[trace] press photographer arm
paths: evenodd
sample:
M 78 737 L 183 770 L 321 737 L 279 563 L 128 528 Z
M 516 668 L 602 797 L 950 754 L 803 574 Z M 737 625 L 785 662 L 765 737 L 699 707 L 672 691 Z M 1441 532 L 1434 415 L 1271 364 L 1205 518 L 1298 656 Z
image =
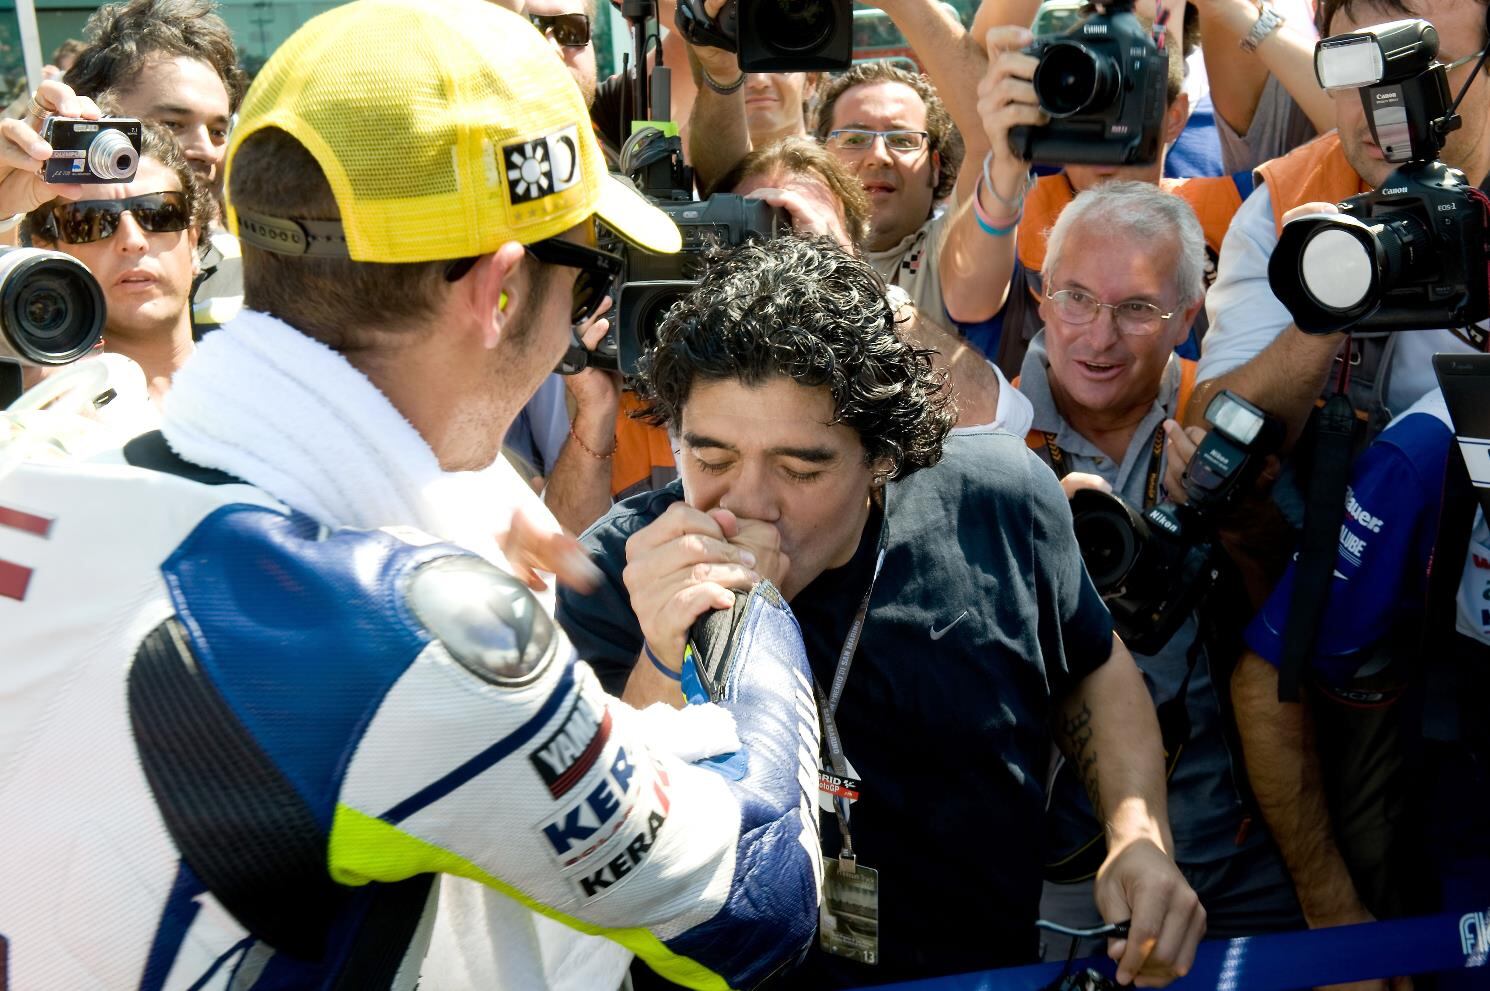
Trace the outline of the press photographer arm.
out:
M 1308 28 L 1285 20 L 1258 42 L 1254 51 L 1245 51 L 1239 43 L 1249 36 L 1263 12 L 1252 0 L 1202 0 L 1197 4 L 1202 45 L 1212 101 L 1218 114 L 1240 135 L 1247 135 L 1268 77 L 1273 74 L 1321 134 L 1337 126 L 1332 99 L 1319 85 L 1313 71 L 1314 38 Z
M 1205 427 L 1204 414 L 1212 398 L 1223 389 L 1233 391 L 1282 420 L 1286 428 L 1284 451 L 1289 450 L 1296 441 L 1335 364 L 1334 360 L 1344 340 L 1344 334 L 1313 335 L 1304 333 L 1290 322 L 1264 350 L 1241 366 L 1196 385 L 1181 421 L 1186 427 Z M 1265 266 L 1260 273 L 1243 279 L 1217 280 L 1223 298 L 1211 297 L 1212 312 L 1226 306 L 1229 300 L 1262 290 L 1270 293 Z M 1285 213 L 1283 221 L 1313 213 L 1338 211 L 1332 203 L 1305 203 Z M 1233 228 L 1222 251 L 1233 245 L 1232 233 L 1244 238 L 1246 232 Z
M 569 435 L 556 462 L 550 469 L 543 495 L 545 504 L 569 533 L 579 535 L 610 508 L 613 459 L 617 442 L 616 428 L 620 399 L 621 379 L 616 373 L 604 369 L 587 367 L 575 374 L 563 377 L 566 390 L 574 405 Z M 605 315 L 611 305 L 607 299 L 594 320 L 581 330 L 584 347 L 593 349 L 609 330 L 609 321 Z
M 1128 650 L 1115 635 L 1110 659 L 1081 681 L 1061 704 L 1056 715 L 1056 740 L 1066 757 L 1078 771 L 1093 807 L 1106 827 L 1108 855 L 1097 876 L 1095 900 L 1105 922 L 1132 920 L 1128 938 L 1111 941 L 1108 954 L 1118 962 L 1118 982 L 1159 988 L 1188 972 L 1205 929 L 1206 912 L 1172 860 L 1173 843 L 1168 821 L 1163 751 L 1155 710 L 1139 670 Z
M 939 262 L 944 304 L 954 320 L 970 323 L 988 320 L 1004 308 L 1016 261 L 1017 228 L 1029 179 L 1030 163 L 1018 157 L 1009 142 L 1009 130 L 1016 125 L 1038 125 L 1049 120 L 1040 109 L 1031 79 L 1038 60 L 1020 51 L 1033 40 L 1029 31 L 1019 26 L 992 27 L 986 34 L 988 69 L 977 86 L 979 122 L 977 132 L 983 135 L 989 155 L 987 176 L 982 175 L 982 159 L 966 158 L 961 177 L 974 177 L 968 194 L 959 198 L 957 215 L 950 224 Z
M 1258 805 L 1289 869 L 1305 918 L 1311 928 L 1371 922 L 1374 916 L 1364 907 L 1334 839 L 1307 697 L 1297 704 L 1278 701 L 1278 670 L 1250 650 L 1244 653 L 1232 675 L 1232 698 L 1247 771 Z M 1343 991 L 1385 991 L 1390 986 L 1400 990 L 1411 985 L 1380 980 L 1337 986 Z
M 688 120 L 688 156 L 693 167 L 698 188 L 707 191 L 752 150 L 745 110 L 743 88 L 744 76 L 735 53 L 712 47 L 689 44 L 687 48 L 693 80 L 697 91 Z M 711 21 L 715 18 L 728 0 L 703 0 L 703 12 Z

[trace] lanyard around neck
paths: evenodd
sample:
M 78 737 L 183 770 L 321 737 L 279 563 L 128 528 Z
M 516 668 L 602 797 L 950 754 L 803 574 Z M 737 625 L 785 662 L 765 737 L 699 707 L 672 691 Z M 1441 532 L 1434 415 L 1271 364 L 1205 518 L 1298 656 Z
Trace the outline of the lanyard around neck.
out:
M 1150 447 L 1151 452 L 1145 486 L 1144 509 L 1150 509 L 1158 502 L 1165 436 L 1162 421 L 1155 429 Z M 1056 443 L 1054 433 L 1041 432 L 1052 467 L 1060 479 L 1064 479 L 1072 470 L 1065 453 Z

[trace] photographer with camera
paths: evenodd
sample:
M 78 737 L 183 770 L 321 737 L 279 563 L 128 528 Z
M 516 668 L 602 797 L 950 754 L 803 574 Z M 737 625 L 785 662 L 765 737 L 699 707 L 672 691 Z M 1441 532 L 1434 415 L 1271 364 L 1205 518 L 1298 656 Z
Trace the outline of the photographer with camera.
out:
M 55 199 L 28 213 L 22 231 L 33 245 L 69 254 L 87 266 L 102 287 L 107 309 L 103 350 L 125 355 L 142 367 L 151 396 L 158 402 L 169 388 L 172 377 L 194 351 L 189 299 L 215 209 L 209 194 L 167 130 L 148 123 L 142 129 L 139 168 L 129 182 L 92 185 L 85 200 Z
M 1078 485 L 1112 493 L 1135 511 L 1151 510 L 1166 497 L 1167 435 L 1193 381 L 1194 364 L 1173 354 L 1203 302 L 1204 234 L 1186 202 L 1144 182 L 1109 182 L 1082 192 L 1065 208 L 1050 233 L 1043 329 L 1031 342 L 1017 385 L 1035 406 L 1029 445 L 1056 473 L 1071 495 Z M 1265 830 L 1248 828 L 1243 782 L 1237 782 L 1213 672 L 1224 676 L 1230 660 L 1211 613 L 1229 608 L 1228 603 L 1202 602 L 1166 640 L 1132 649 L 1158 710 L 1169 758 L 1168 801 L 1177 862 L 1206 909 L 1208 935 L 1226 938 L 1301 927 L 1302 923 L 1287 872 Z M 1091 812 L 1074 768 L 1064 765 L 1055 778 L 1047 819 L 1046 878 L 1041 917 L 1077 928 L 1101 924 L 1092 900 L 1092 876 L 1101 861 L 1100 825 Z M 1084 496 L 1073 503 L 1084 555 L 1103 554 L 1106 532 L 1083 519 Z M 1180 573 L 1152 576 L 1156 581 L 1182 582 Z
M 1017 373 L 1030 340 L 1039 329 L 1046 234 L 1067 204 L 1079 193 L 1111 179 L 1149 182 L 1187 202 L 1201 219 L 1208 273 L 1213 272 L 1225 230 L 1246 192 L 1233 177 L 1168 178 L 1163 175 L 1166 150 L 1185 128 L 1190 100 L 1183 90 L 1184 64 L 1175 32 L 1164 34 L 1162 49 L 1153 42 L 1153 31 L 1123 4 L 1114 4 L 1082 21 L 1094 34 L 1034 37 L 1027 30 L 1009 25 L 988 32 L 989 70 L 979 85 L 981 120 L 990 150 L 975 199 L 964 204 L 952 224 L 941 260 L 945 288 L 967 283 L 954 275 L 976 261 L 1000 288 L 996 294 L 947 294 L 947 306 L 954 319 L 968 324 L 999 317 L 999 338 L 985 345 L 1006 373 Z M 1108 102 L 1093 98 L 1076 113 L 1064 114 L 1081 101 L 1061 65 L 1110 61 L 1119 43 L 1154 52 L 1144 75 L 1115 87 Z M 1032 165 L 1038 151 L 1039 160 L 1061 165 L 1061 172 L 1032 178 Z M 1162 91 L 1162 116 L 1145 106 L 1141 94 L 1152 89 Z M 1199 338 L 1206 330 L 1202 312 L 1187 337 Z M 1118 130 L 1129 138 L 1102 137 L 1109 130 Z M 1139 76 L 1125 61 L 1123 73 Z M 1053 120 L 1047 110 L 1064 113 Z
M 777 582 L 801 625 L 820 695 L 828 745 L 821 773 L 824 854 L 830 858 L 817 948 L 779 987 L 842 988 L 1030 962 L 1034 957 L 1044 770 L 1055 741 L 1081 770 L 1112 843 L 1095 894 L 1104 919 L 1133 926 L 1110 946 L 1121 979 L 1152 987 L 1186 971 L 1204 928 L 1205 913 L 1171 861 L 1158 730 L 1142 680 L 1081 565 L 1065 498 L 1053 477 L 1017 439 L 993 428 L 950 432 L 952 417 L 927 353 L 904 342 L 882 279 L 828 239 L 785 236 L 736 248 L 707 268 L 699 286 L 668 313 L 638 379 L 648 415 L 678 438 L 680 482 L 616 505 L 584 538 L 605 578 L 588 596 L 560 590 L 560 622 L 596 663 L 603 682 L 635 703 L 683 701 L 680 669 L 691 625 L 764 576 Z
M 546 974 L 534 913 L 619 942 L 693 987 L 751 987 L 798 954 L 811 934 L 819 880 L 818 839 L 806 789 L 818 729 L 801 642 L 785 609 L 759 596 L 740 608 L 753 631 L 729 648 L 734 675 L 718 706 L 694 706 L 682 723 L 643 715 L 605 695 L 531 590 L 503 567 L 527 573 L 530 547 L 507 550 L 494 538 L 533 497 L 496 459 L 508 423 L 609 289 L 618 259 L 595 248 L 597 219 L 642 247 L 675 252 L 680 237 L 666 216 L 606 173 L 579 93 L 540 35 L 519 17 L 480 0 L 382 0 L 346 4 L 310 20 L 282 45 L 255 80 L 228 152 L 231 219 L 244 238 L 247 311 L 203 342 L 171 385 L 160 431 L 144 434 L 94 464 L 35 464 L 25 454 L 50 450 L 47 417 L 14 421 L 0 461 L 0 626 L 7 631 L 0 789 L 0 921 L 14 985 L 46 991 L 91 985 L 175 988 L 241 980 L 297 987 L 413 988 L 429 936 L 438 872 L 496 890 L 481 938 L 522 973 Z M 743 766 L 730 778 L 690 762 L 737 749 Z M 0 207 L 38 206 L 17 202 L 31 176 L 0 178 Z M 535 541 L 551 560 L 576 547 L 550 530 Z M 97 366 L 84 361 L 62 373 L 81 383 Z
M 1222 389 L 1231 389 L 1286 421 L 1290 440 L 1297 438 L 1330 376 L 1345 362 L 1350 368 L 1347 390 L 1354 408 L 1378 430 L 1394 412 L 1403 411 L 1432 387 L 1431 354 L 1475 349 L 1452 329 L 1350 336 L 1339 332 L 1312 334 L 1299 329 L 1288 308 L 1269 285 L 1268 268 L 1289 214 L 1309 212 L 1376 189 L 1397 165 L 1386 157 L 1373 120 L 1366 115 L 1359 86 L 1351 85 L 1332 90 L 1338 130 L 1257 168 L 1259 188 L 1238 211 L 1223 244 L 1221 265 L 1206 302 L 1210 323 L 1198 371 L 1199 382 L 1185 421 L 1197 425 L 1210 397 Z M 1437 29 L 1443 63 L 1458 63 L 1447 74 L 1447 91 L 1459 95 L 1473 68 L 1465 61 L 1487 45 L 1486 4 L 1480 0 L 1422 0 L 1410 7 L 1370 0 L 1323 0 L 1322 21 L 1325 35 L 1353 32 L 1403 15 L 1421 18 Z M 1481 72 L 1463 95 L 1458 111 L 1463 123 L 1443 136 L 1438 159 L 1463 171 L 1471 184 L 1481 182 L 1490 168 L 1490 83 Z

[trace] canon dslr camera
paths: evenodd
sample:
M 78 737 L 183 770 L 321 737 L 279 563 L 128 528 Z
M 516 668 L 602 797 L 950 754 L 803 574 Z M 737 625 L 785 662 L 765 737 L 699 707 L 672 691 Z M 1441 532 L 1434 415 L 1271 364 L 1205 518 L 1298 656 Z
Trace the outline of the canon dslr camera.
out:
M 1141 513 L 1116 496 L 1093 489 L 1081 489 L 1070 498 L 1075 530 L 1087 570 L 1110 610 L 1118 633 L 1135 654 L 1155 654 L 1170 640 L 1218 578 L 1216 533 L 1218 520 L 1255 479 L 1268 454 L 1276 450 L 1284 435 L 1281 423 L 1230 391 L 1222 391 L 1210 402 L 1205 415 L 1212 428 L 1193 455 L 1182 480 L 1187 502 L 1167 501 Z
M 1156 162 L 1161 144 L 1169 67 L 1162 24 L 1147 30 L 1132 12 L 1132 0 L 1107 3 L 1105 12 L 1092 13 L 1062 34 L 1037 37 L 1026 53 L 1040 59 L 1032 80 L 1042 110 L 1052 118 L 1049 125 L 1013 127 L 1010 133 L 1011 148 L 1024 160 L 1052 163 L 1137 165 Z
M 129 182 L 134 176 L 139 164 L 141 141 L 141 122 L 132 118 L 107 118 L 96 120 L 53 116 L 46 119 L 42 135 L 54 151 L 42 169 L 44 182 L 88 184 Z
M 1375 190 L 1338 203 L 1340 214 L 1320 213 L 1294 219 L 1284 226 L 1268 267 L 1270 286 L 1302 331 L 1321 335 L 1343 330 L 1465 329 L 1490 314 L 1487 298 L 1487 198 L 1459 170 L 1435 160 L 1449 132 L 1459 127 L 1462 119 L 1452 110 L 1446 66 L 1437 60 L 1438 32 L 1426 21 L 1411 18 L 1324 39 L 1316 46 L 1315 67 L 1320 84 L 1331 89 L 1358 88 L 1372 136 L 1388 162 L 1403 163 Z

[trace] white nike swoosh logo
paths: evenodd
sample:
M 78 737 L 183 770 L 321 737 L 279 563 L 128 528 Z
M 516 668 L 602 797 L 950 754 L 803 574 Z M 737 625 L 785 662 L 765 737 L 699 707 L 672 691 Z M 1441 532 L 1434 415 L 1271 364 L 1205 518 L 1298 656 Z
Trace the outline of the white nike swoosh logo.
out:
M 958 624 L 961 620 L 967 616 L 967 610 L 963 610 L 955 619 L 940 630 L 935 629 L 934 626 L 930 628 L 930 638 L 934 641 L 940 640 L 949 631 Z

